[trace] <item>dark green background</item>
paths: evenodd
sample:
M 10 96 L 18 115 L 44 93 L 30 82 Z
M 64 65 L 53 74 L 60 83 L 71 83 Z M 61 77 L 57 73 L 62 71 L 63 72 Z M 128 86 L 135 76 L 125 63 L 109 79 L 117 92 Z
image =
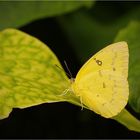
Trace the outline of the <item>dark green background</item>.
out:
M 81 112 L 81 108 L 68 103 L 53 103 L 51 104 L 43 104 L 35 107 L 31 107 L 23 110 L 18 109 L 14 109 L 9 118 L 4 120 L 0 121 L 0 138 L 140 138 L 140 134 L 135 132 L 130 131 L 122 125 L 115 121 L 110 119 L 106 119 L 97 115 L 90 111 L 85 109 Z M 78 56 L 73 48 L 73 44 L 66 33 L 66 27 L 63 31 L 62 26 L 64 23 L 67 24 L 66 18 L 68 17 L 70 18 L 73 13 L 69 13 L 62 16 L 57 16 L 52 18 L 48 18 L 35 21 L 27 25 L 20 28 L 19 29 L 34 36 L 38 38 L 49 46 L 57 56 L 62 64 L 65 70 L 67 71 L 63 62 L 65 59 L 74 77 L 86 59 L 80 61 Z M 99 1 L 90 9 L 80 8 L 82 9 L 75 11 L 80 22 L 80 17 L 79 13 L 85 12 L 90 15 L 94 17 L 95 20 L 105 25 L 110 25 L 122 17 L 130 11 L 140 6 L 140 2 L 107 2 Z M 111 37 L 105 38 L 103 42 L 101 38 L 96 38 L 97 42 L 99 42 L 95 51 L 97 51 L 99 45 L 105 45 L 112 42 L 115 36 L 113 32 Z M 140 116 L 136 113 L 128 106 L 126 107 L 136 116 L 140 119 Z M 74 25 L 69 20 L 69 25 Z M 87 51 L 87 55 L 91 54 Z M 73 38 L 75 35 L 73 33 Z M 87 42 L 88 45 L 88 39 Z

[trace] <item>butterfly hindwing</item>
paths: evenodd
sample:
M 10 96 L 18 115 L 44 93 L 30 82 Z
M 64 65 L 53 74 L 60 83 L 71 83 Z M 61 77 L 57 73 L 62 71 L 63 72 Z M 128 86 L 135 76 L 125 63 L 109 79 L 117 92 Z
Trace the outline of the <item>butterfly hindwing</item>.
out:
M 119 42 L 108 46 L 97 53 L 90 59 L 87 61 L 85 65 L 81 68 L 76 77 L 75 82 L 73 85 L 73 89 L 76 95 L 80 96 L 82 98 L 83 104 L 87 105 L 90 109 L 103 116 L 108 118 L 117 115 L 125 106 L 127 104 L 129 92 L 127 79 L 128 73 L 128 48 L 126 43 L 124 42 Z

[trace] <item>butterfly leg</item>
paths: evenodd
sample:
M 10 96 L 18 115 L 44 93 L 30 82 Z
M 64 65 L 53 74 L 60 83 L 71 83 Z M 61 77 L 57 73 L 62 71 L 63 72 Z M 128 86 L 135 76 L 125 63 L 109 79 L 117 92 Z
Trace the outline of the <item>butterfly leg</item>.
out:
M 70 89 L 65 89 L 62 94 L 58 95 L 61 96 L 63 96 L 67 94 L 69 90 Z

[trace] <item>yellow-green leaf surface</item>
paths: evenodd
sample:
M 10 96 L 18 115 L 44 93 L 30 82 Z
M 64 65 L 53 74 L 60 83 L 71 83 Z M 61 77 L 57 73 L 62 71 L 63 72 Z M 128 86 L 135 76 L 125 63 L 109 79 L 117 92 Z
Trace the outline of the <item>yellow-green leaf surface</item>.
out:
M 56 102 L 61 101 L 69 101 L 73 103 L 78 104 L 78 99 L 72 94 L 67 94 L 66 96 L 62 96 L 63 92 L 70 87 L 70 83 L 68 79 L 63 70 L 61 70 L 55 65 L 61 66 L 58 60 L 51 50 L 44 44 L 37 39 L 26 34 L 20 31 L 12 29 L 6 29 L 0 33 L 0 119 L 6 118 L 12 110 L 12 108 L 23 108 L 44 103 Z

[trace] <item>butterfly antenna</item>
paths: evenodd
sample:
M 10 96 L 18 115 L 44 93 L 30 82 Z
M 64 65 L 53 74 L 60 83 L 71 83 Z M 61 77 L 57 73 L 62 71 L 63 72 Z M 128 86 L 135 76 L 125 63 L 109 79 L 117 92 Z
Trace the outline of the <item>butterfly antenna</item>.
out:
M 71 72 L 65 60 L 64 59 L 64 63 L 69 73 L 70 78 L 72 78 L 73 77 Z
M 71 77 L 71 75 L 66 72 L 60 67 L 56 64 L 55 65 L 55 66 L 64 72 L 65 72 L 68 77 Z

